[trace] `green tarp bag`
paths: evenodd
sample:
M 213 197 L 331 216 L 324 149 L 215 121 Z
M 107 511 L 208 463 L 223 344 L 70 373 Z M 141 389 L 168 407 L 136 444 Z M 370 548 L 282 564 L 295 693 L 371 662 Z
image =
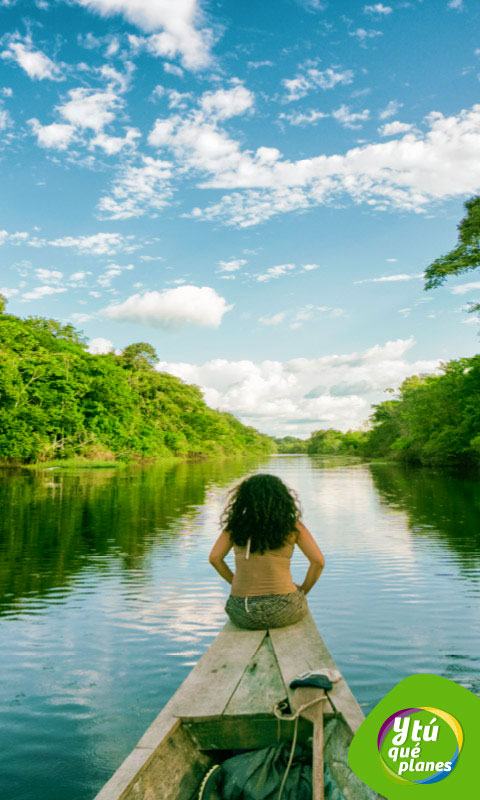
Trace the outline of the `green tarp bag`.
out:
M 291 742 L 281 744 L 258 750 L 246 752 L 228 759 L 210 773 L 200 792 L 199 800 L 277 800 L 280 787 L 286 770 L 291 749 Z M 312 800 L 312 764 L 311 751 L 297 744 L 295 750 L 293 760 L 283 791 L 282 800 Z

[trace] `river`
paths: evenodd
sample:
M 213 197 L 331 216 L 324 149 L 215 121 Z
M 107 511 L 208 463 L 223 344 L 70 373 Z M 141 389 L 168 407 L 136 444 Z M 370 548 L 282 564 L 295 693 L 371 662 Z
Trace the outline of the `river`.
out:
M 0 797 L 28 800 L 90 800 L 124 758 L 223 625 L 227 587 L 208 564 L 208 552 L 219 530 L 219 518 L 229 486 L 252 470 L 276 473 L 299 493 L 306 522 L 326 555 L 326 570 L 309 597 L 310 609 L 332 654 L 366 713 L 404 676 L 424 671 L 443 675 L 480 694 L 480 483 L 477 477 L 464 478 L 382 464 L 362 464 L 354 460 L 299 456 L 274 456 L 261 459 L 74 471 L 0 471 Z M 301 581 L 306 567 L 301 553 L 295 554 L 293 566 L 294 578 Z

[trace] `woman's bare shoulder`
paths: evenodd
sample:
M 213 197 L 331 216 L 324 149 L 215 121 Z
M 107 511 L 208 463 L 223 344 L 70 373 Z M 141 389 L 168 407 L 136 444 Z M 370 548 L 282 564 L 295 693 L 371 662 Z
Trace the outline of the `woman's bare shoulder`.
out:
M 297 520 L 296 525 L 294 530 L 295 540 L 297 540 L 300 534 L 307 532 L 308 532 L 308 530 L 301 520 Z

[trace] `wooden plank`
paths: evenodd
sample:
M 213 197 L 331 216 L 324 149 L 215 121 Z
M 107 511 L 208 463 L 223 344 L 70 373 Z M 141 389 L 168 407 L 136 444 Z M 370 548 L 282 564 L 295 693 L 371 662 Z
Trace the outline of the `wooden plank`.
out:
M 266 635 L 259 649 L 251 659 L 240 682 L 225 709 L 224 714 L 231 715 L 271 713 L 275 704 L 287 696 L 286 688 L 283 682 L 271 643 L 270 636 Z
M 350 728 L 342 718 L 327 720 L 324 727 L 324 759 L 336 784 L 341 791 L 345 800 L 384 800 L 376 792 L 365 785 L 351 770 L 348 763 L 348 751 L 352 736 Z
M 202 719 L 181 721 L 183 725 L 200 748 L 204 750 L 259 749 L 276 744 L 280 741 L 291 741 L 293 734 L 294 723 L 286 720 L 280 722 L 270 716 L 255 716 L 228 717 L 223 714 L 220 718 L 208 720 Z M 312 725 L 308 720 L 300 719 L 298 730 L 298 742 L 306 744 L 312 735 Z
M 120 797 L 125 797 L 124 791 L 128 788 L 145 767 L 149 760 L 153 756 L 153 751 L 149 749 L 144 749 L 134 748 L 114 774 L 102 788 L 96 796 L 94 800 L 119 800 Z
M 326 698 L 324 690 L 313 687 L 298 687 L 294 692 L 293 696 L 292 707 L 292 711 L 300 711 L 300 717 L 312 722 L 314 727 L 313 736 L 312 754 L 313 758 L 313 800 L 324 800 L 324 739 L 323 734 L 324 710 L 326 702 Z
M 335 664 L 309 612 L 300 622 L 283 628 L 273 629 L 269 631 L 273 647 L 285 685 L 289 688 L 289 683 L 300 673 L 311 670 L 337 669 Z M 339 712 L 341 712 L 351 731 L 352 737 L 364 719 L 364 714 L 342 676 L 339 681 L 335 682 L 333 689 L 329 693 Z M 293 692 L 288 688 L 289 699 L 293 704 Z M 328 704 L 324 710 L 329 711 Z
M 324 800 L 324 769 L 323 746 L 323 719 L 322 704 L 320 703 L 318 708 L 317 715 L 314 726 L 313 749 L 313 768 L 312 772 L 313 792 L 313 800 Z
M 156 747 L 165 731 L 165 712 L 171 717 L 192 717 L 221 715 L 233 694 L 253 656 L 259 648 L 266 634 L 266 631 L 246 631 L 237 628 L 228 622 L 204 655 L 189 674 L 165 708 L 147 730 L 138 743 L 140 747 Z
M 172 735 L 165 738 L 153 757 L 142 771 L 137 775 L 136 779 L 122 796 L 122 800 L 184 800 L 192 795 L 198 787 L 204 775 L 213 763 L 213 759 L 207 755 L 199 751 L 188 733 L 183 727 L 179 726 Z

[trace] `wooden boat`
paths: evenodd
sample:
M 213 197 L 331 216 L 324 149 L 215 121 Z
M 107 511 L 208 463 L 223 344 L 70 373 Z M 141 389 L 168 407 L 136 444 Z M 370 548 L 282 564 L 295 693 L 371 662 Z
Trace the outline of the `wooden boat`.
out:
M 324 694 L 322 690 L 309 688 L 290 690 L 289 685 L 298 674 L 308 671 L 337 670 L 311 616 L 307 616 L 295 625 L 267 631 L 245 631 L 228 622 L 190 674 L 144 734 L 136 746 L 94 800 L 196 800 L 203 779 L 213 765 L 229 755 L 231 750 L 252 750 L 292 739 L 294 721 L 278 721 L 272 710 L 276 703 L 288 697 L 292 710 Z M 343 678 L 339 676 L 329 694 L 337 711 L 336 715 L 328 701 L 315 703 L 301 715 L 298 724 L 298 742 L 313 744 L 313 800 L 323 800 L 323 759 L 344 800 L 376 800 L 377 794 L 362 783 L 350 770 L 347 758 L 349 743 L 365 716 Z

